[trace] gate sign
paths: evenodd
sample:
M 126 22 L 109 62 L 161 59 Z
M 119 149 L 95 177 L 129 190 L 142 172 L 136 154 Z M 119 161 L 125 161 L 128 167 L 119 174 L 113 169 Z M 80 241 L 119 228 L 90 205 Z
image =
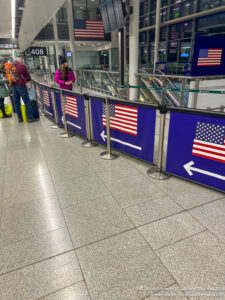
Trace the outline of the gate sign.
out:
M 195 40 L 195 46 L 193 58 L 192 68 L 191 75 L 194 76 L 218 75 L 225 75 L 225 36 L 198 36 Z
M 34 56 L 47 56 L 47 51 L 46 47 L 30 47 L 30 54 Z
M 63 121 L 63 115 L 62 111 L 61 102 L 60 94 L 61 93 L 57 92 L 57 90 L 54 90 L 54 94 L 55 98 L 56 107 L 58 118 L 58 124 L 61 128 L 62 127 L 64 126 Z
M 225 117 L 215 117 L 179 112 L 171 112 L 170 126 L 168 142 L 167 159 L 166 170 L 167 172 L 184 178 L 225 192 Z
M 65 106 L 65 111 L 68 129 L 68 130 L 73 132 L 86 138 L 87 136 L 86 129 L 85 108 L 84 97 L 76 94 L 70 93 L 63 93 L 64 100 Z
M 149 107 L 142 107 L 134 104 L 132 105 L 116 101 L 110 101 L 110 126 L 111 144 L 112 148 L 116 149 L 151 163 L 153 163 L 154 151 L 155 130 L 156 116 L 156 109 Z M 106 108 L 104 100 L 91 98 L 91 105 L 92 117 L 93 137 L 94 141 L 104 144 L 107 144 L 106 123 Z
M 49 118 L 54 119 L 54 115 L 52 101 L 51 97 L 50 88 L 46 87 L 43 86 L 42 89 L 42 98 L 44 110 L 44 112 Z

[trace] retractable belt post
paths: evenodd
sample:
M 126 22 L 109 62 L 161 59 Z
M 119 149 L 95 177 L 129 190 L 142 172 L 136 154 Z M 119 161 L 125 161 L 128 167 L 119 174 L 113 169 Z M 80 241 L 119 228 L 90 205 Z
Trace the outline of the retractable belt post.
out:
M 98 146 L 98 143 L 93 142 L 92 131 L 92 127 L 91 112 L 91 108 L 90 97 L 88 95 L 84 94 L 85 104 L 85 115 L 86 123 L 87 137 L 87 141 L 84 141 L 82 144 L 83 147 L 88 148 L 92 148 Z
M 58 120 L 59 122 L 58 117 L 56 106 L 55 95 L 53 91 L 51 89 L 51 94 L 53 109 L 54 113 L 55 125 L 50 125 L 50 128 L 54 129 L 58 129 Z
M 64 127 L 65 133 L 61 133 L 60 136 L 63 138 L 68 138 L 73 137 L 71 136 L 73 135 L 69 134 L 67 124 L 65 109 L 65 105 L 63 95 L 62 90 L 60 90 L 60 95 L 61 105 L 63 116 L 64 123 Z
M 149 177 L 160 180 L 164 180 L 169 178 L 170 176 L 163 172 L 162 163 L 163 165 L 163 156 L 164 144 L 165 126 L 166 117 L 167 111 L 167 107 L 163 105 L 161 106 L 159 106 L 160 112 L 160 127 L 159 140 L 158 157 L 157 166 L 154 166 L 149 169 L 148 169 L 147 173 Z
M 119 155 L 114 153 L 111 153 L 111 148 L 110 131 L 110 106 L 109 99 L 107 98 L 105 99 L 106 111 L 106 120 L 107 138 L 107 151 L 104 152 L 100 154 L 100 157 L 103 159 L 107 160 L 111 160 L 115 159 L 119 157 Z

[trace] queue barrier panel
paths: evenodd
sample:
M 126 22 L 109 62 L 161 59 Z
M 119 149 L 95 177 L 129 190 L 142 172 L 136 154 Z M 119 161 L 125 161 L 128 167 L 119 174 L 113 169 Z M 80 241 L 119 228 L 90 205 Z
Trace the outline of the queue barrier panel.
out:
M 206 113 L 202 112 L 178 109 L 172 109 L 170 119 L 167 154 L 166 172 L 176 176 L 178 176 L 190 181 L 198 183 L 225 192 L 225 116 L 221 114 Z
M 39 107 L 41 109 L 42 115 L 44 111 L 44 108 L 42 96 L 42 89 L 40 84 L 36 82 L 35 84 L 36 96 Z
M 86 140 L 87 136 L 86 122 L 85 107 L 85 100 L 83 96 L 75 93 L 63 91 L 62 95 L 64 103 L 65 112 L 66 120 L 68 131 L 72 132 L 81 136 L 85 138 Z
M 57 120 L 58 118 L 58 124 L 56 124 L 60 127 L 64 127 L 63 115 L 61 103 L 60 93 L 58 89 L 52 89 L 53 93 L 54 93 L 56 108 L 57 116 L 58 116 Z
M 148 105 L 128 104 L 130 103 L 110 99 L 109 103 L 110 107 L 110 135 L 111 147 L 135 157 L 153 164 L 156 118 L 156 107 Z M 94 141 L 105 145 L 107 144 L 106 123 L 106 106 L 104 99 L 96 98 L 91 98 L 91 113 L 93 136 Z
M 41 85 L 42 95 L 43 109 L 44 107 L 44 114 L 48 116 L 49 118 L 53 120 L 55 119 L 54 114 L 52 99 L 51 94 L 51 88 L 49 86 Z

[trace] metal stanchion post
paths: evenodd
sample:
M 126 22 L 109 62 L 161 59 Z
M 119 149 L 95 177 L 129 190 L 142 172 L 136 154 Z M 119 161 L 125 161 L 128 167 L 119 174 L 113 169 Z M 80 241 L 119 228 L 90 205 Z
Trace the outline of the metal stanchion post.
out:
M 54 92 L 51 91 L 51 95 L 53 107 L 55 121 L 55 125 L 51 125 L 50 128 L 54 129 L 58 129 L 58 124 L 57 126 L 58 122 L 58 116 L 56 106 L 55 97 Z
M 111 148 L 110 133 L 110 107 L 109 100 L 107 97 L 105 102 L 106 108 L 106 120 L 107 138 L 107 151 L 104 152 L 100 154 L 100 157 L 103 159 L 107 160 L 111 160 L 115 159 L 119 157 L 119 155 L 111 152 Z
M 42 90 L 39 85 L 38 87 L 40 94 L 41 101 L 40 99 L 41 103 L 41 116 L 45 116 L 44 112 L 44 108 L 43 97 Z
M 149 169 L 148 169 L 147 173 L 149 177 L 160 180 L 168 179 L 170 176 L 164 173 L 163 170 L 162 166 L 163 162 L 163 158 L 164 142 L 165 129 L 166 113 L 166 108 L 165 106 L 161 106 L 160 109 L 161 116 L 160 117 L 160 127 L 159 140 L 158 159 L 157 166 L 154 166 Z
M 93 142 L 92 138 L 92 128 L 91 111 L 91 106 L 90 99 L 88 95 L 84 95 L 85 101 L 85 111 L 86 123 L 87 137 L 87 141 L 84 141 L 82 144 L 83 147 L 88 148 L 92 148 L 98 146 L 98 143 Z
M 69 138 L 73 136 L 74 135 L 69 134 L 68 131 L 67 123 L 66 118 L 65 107 L 65 103 L 64 103 L 62 91 L 60 89 L 60 94 L 61 106 L 63 114 L 64 126 L 65 133 L 61 133 L 60 136 L 63 138 Z

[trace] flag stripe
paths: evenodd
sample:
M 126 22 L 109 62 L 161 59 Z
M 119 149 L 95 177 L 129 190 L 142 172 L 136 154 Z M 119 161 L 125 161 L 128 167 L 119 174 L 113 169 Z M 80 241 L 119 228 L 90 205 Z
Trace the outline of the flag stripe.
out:
M 196 132 L 196 136 L 193 142 L 193 144 L 192 155 L 197 156 L 208 159 L 218 161 L 225 163 L 225 126 L 200 122 L 198 122 L 197 125 Z
M 210 157 L 208 156 L 195 153 L 194 155 L 193 153 L 193 155 L 204 158 L 211 159 L 213 158 Z M 214 158 L 213 159 L 214 160 L 219 162 L 223 162 L 224 164 L 225 161 L 220 159 Z
M 200 146 L 196 146 L 194 143 L 194 149 L 197 150 L 201 150 L 206 152 L 213 153 L 223 154 L 225 157 L 225 148 L 222 152 L 222 150 L 213 149 L 206 147 Z
M 193 154 L 199 154 L 206 157 L 210 158 L 214 158 L 219 159 L 225 162 L 225 157 L 218 155 L 212 154 L 208 152 L 207 153 L 203 151 L 201 151 L 193 150 Z
M 209 145 L 211 149 L 212 148 L 219 149 L 224 149 L 225 141 L 224 139 L 224 145 L 220 145 L 218 143 L 218 145 L 216 144 L 203 141 L 197 140 L 195 138 L 194 143 L 194 144 L 199 145 Z
M 116 105 L 112 104 L 110 106 L 110 128 L 113 129 L 117 130 L 133 135 L 137 136 L 137 118 L 138 110 L 137 108 L 123 105 L 115 104 Z M 107 125 L 105 111 L 105 107 L 103 104 L 103 114 L 102 118 L 103 126 L 106 127 Z
M 104 28 L 103 21 L 95 20 L 75 20 L 75 27 L 74 31 L 75 37 L 82 38 L 89 38 L 104 39 Z
M 65 111 L 66 115 L 73 116 L 71 117 L 77 118 L 79 117 L 77 105 L 77 101 L 76 97 L 69 96 L 65 96 L 65 103 L 66 101 L 65 107 Z
M 136 131 L 136 126 L 132 126 L 125 123 L 123 123 L 120 121 L 116 121 L 112 118 L 110 118 L 110 125 L 116 125 L 120 126 L 118 125 L 123 125 L 123 127 L 128 129 L 132 129 Z M 106 125 L 106 118 L 103 117 L 103 121 Z
M 45 105 L 50 108 L 51 106 L 49 96 L 49 92 L 45 90 L 43 90 L 43 99 L 44 105 Z

